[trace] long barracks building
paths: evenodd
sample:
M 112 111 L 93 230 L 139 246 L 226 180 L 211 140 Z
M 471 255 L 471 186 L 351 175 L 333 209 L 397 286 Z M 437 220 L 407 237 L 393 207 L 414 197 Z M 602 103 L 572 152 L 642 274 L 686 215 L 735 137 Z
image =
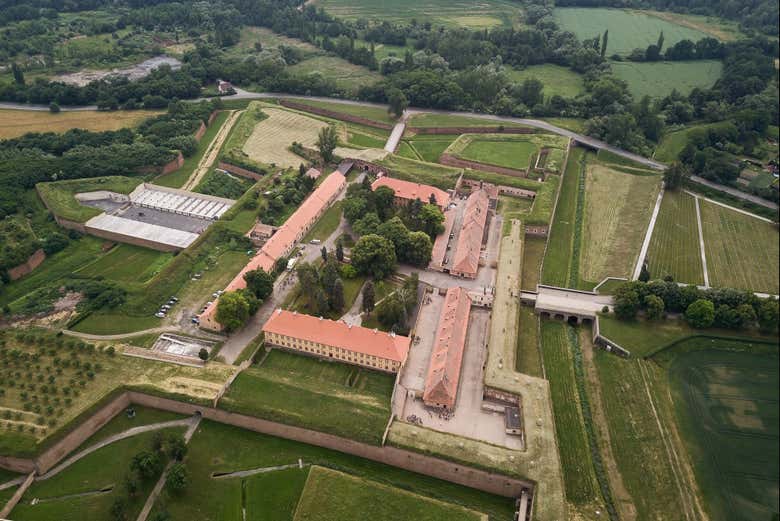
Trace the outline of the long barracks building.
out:
M 276 309 L 262 328 L 267 343 L 278 347 L 297 351 L 324 359 L 331 359 L 385 372 L 397 373 L 405 362 L 410 346 L 410 338 L 363 327 L 349 325 L 342 321 L 335 321 L 289 311 Z

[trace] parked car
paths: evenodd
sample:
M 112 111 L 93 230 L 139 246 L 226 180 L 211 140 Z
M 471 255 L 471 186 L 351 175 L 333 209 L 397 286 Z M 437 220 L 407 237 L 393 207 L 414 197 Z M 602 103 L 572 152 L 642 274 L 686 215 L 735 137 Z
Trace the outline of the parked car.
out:
M 157 312 L 155 315 L 155 317 L 160 318 L 165 318 L 166 316 L 166 314 L 162 312 Z

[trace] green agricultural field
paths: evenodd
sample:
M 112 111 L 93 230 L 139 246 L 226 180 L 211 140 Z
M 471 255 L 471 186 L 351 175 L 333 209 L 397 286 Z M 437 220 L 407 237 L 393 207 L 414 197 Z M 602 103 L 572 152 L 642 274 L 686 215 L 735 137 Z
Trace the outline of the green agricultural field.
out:
M 520 138 L 508 139 L 504 137 L 499 138 L 481 137 L 472 137 L 465 146 L 456 154 L 461 158 L 482 163 L 486 163 L 519 170 L 524 170 L 528 168 L 532 159 L 538 154 L 538 148 L 534 142 Z
M 315 465 L 311 469 L 295 513 L 294 521 L 339 521 L 347 519 L 362 519 L 369 518 L 376 521 L 388 521 L 400 519 L 423 519 L 433 521 L 480 521 L 482 517 L 480 513 L 420 496 L 416 494 L 372 481 Z
M 710 518 L 714 521 L 743 521 L 774 518 L 778 516 L 777 493 L 780 455 L 778 441 L 780 430 L 777 410 L 780 384 L 776 346 L 767 346 L 774 354 L 756 354 L 738 351 L 745 345 L 727 341 L 718 341 L 715 347 L 709 339 L 684 347 L 702 349 L 681 354 L 675 358 L 669 368 L 669 379 L 672 387 L 677 417 L 689 451 Z M 706 349 L 711 346 L 722 350 Z
M 688 62 L 655 62 L 651 63 L 619 62 L 612 62 L 611 66 L 616 77 L 627 82 L 629 90 L 636 100 L 646 96 L 660 98 L 668 96 L 674 89 L 686 97 L 694 88 L 709 89 L 719 79 L 722 73 L 722 62 L 715 60 L 701 60 Z
M 346 364 L 328 362 L 274 349 L 261 365 L 242 372 L 232 385 L 220 403 L 227 409 L 356 439 L 376 444 L 380 441 L 390 415 L 390 399 L 393 383 L 392 375 L 362 369 Z M 311 407 L 316 403 L 316 410 Z
M 505 127 L 522 127 L 523 125 L 507 122 L 497 121 L 489 119 L 442 113 L 423 113 L 414 115 L 408 120 L 408 127 L 411 129 L 433 127 L 462 127 L 467 126 L 480 127 L 495 127 L 502 125 Z M 438 137 L 443 136 L 439 134 Z
M 147 432 L 109 445 L 85 457 L 51 478 L 34 483 L 11 514 L 13 518 L 34 521 L 46 521 L 54 519 L 87 519 L 99 521 L 116 519 L 110 512 L 113 501 L 124 494 L 122 478 L 129 471 L 132 458 L 140 452 L 151 450 L 154 432 Z M 134 518 L 140 510 L 146 497 L 156 482 L 156 477 L 140 482 L 138 492 L 127 505 L 128 518 Z M 161 431 L 165 434 L 183 434 L 184 427 Z M 33 497 L 38 500 L 35 505 L 31 504 Z
M 664 194 L 661 206 L 651 240 L 646 260 L 652 277 L 660 279 L 670 274 L 676 281 L 692 284 L 702 285 L 704 281 L 699 244 L 698 228 L 694 197 L 680 191 L 667 190 Z
M 206 151 L 229 116 L 230 111 L 220 111 L 209 126 L 198 144 L 197 152 L 185 160 L 181 168 L 171 173 L 159 176 L 154 179 L 154 183 L 163 186 L 175 188 L 181 188 L 185 183 L 201 161 Z
M 520 309 L 518 342 L 516 358 L 516 369 L 518 372 L 538 377 L 542 377 L 543 373 L 538 331 L 539 325 L 539 319 L 531 307 L 523 306 Z
M 779 269 L 780 247 L 777 227 L 772 224 L 737 212 L 710 202 L 701 200 L 700 207 L 708 271 L 710 284 L 715 287 L 727 287 L 776 294 L 780 293 Z
M 376 83 L 383 78 L 380 74 L 365 67 L 353 64 L 341 58 L 334 56 L 316 56 L 300 62 L 287 68 L 290 73 L 298 75 L 308 75 L 314 73 L 320 73 L 325 79 L 334 81 L 337 86 L 351 93 L 355 93 L 359 87 Z
M 106 254 L 94 262 L 80 269 L 77 273 L 91 277 L 101 277 L 118 282 L 137 282 L 144 283 L 156 275 L 174 256 L 170 253 L 165 253 L 150 249 L 128 244 L 118 244 Z
M 382 107 L 369 106 L 346 103 L 320 101 L 310 100 L 305 100 L 300 100 L 300 102 L 313 107 L 324 109 L 348 115 L 356 116 L 377 122 L 394 125 L 396 118 L 388 113 L 387 109 Z M 292 101 L 299 101 L 294 99 Z
M 168 498 L 164 506 L 174 520 L 187 519 L 209 521 L 220 521 L 228 519 L 241 519 L 242 506 L 249 508 L 265 499 L 242 495 L 243 482 L 248 483 L 247 492 L 272 490 L 279 491 L 282 512 L 289 511 L 291 500 L 301 489 L 301 476 L 274 472 L 266 474 L 269 489 L 250 483 L 260 475 L 244 480 L 240 478 L 212 479 L 211 475 L 281 465 L 297 464 L 299 459 L 306 465 L 318 465 L 331 468 L 423 496 L 489 514 L 490 518 L 500 521 L 511 521 L 513 512 L 513 499 L 491 495 L 448 482 L 431 478 L 342 453 L 249 431 L 208 421 L 203 421 L 191 441 L 185 462 L 192 483 L 181 495 Z M 248 518 L 257 521 L 276 521 L 272 511 L 257 512 L 247 511 Z M 162 511 L 163 505 L 159 502 L 154 509 Z
M 585 91 L 583 77 L 579 74 L 566 67 L 552 64 L 545 64 L 541 65 L 532 65 L 522 70 L 512 69 L 508 70 L 509 76 L 513 81 L 520 82 L 533 78 L 540 80 L 544 85 L 544 96 L 548 99 L 553 96 L 557 95 L 569 98 L 573 98 Z
M 608 44 L 606 52 L 607 56 L 615 54 L 626 55 L 636 48 L 643 48 L 656 43 L 661 32 L 664 32 L 664 48 L 668 48 L 683 39 L 697 41 L 707 36 L 704 32 L 658 18 L 639 11 L 603 8 L 565 8 L 555 8 L 554 16 L 562 29 L 574 32 L 580 40 L 601 36 L 605 30 L 609 30 Z
M 541 342 L 545 372 L 550 384 L 557 437 L 561 460 L 567 499 L 576 505 L 583 505 L 598 500 L 600 492 L 593 468 L 574 372 L 574 349 L 569 340 L 570 332 L 566 330 L 572 327 L 564 323 L 544 320 L 541 325 Z
M 432 163 L 436 163 L 441 155 L 456 138 L 454 135 L 429 135 L 419 134 L 405 140 L 415 151 L 420 158 L 424 161 Z
M 618 277 L 630 277 L 640 251 L 661 184 L 661 176 L 625 173 L 602 164 L 594 163 L 588 165 L 585 178 L 585 196 L 579 276 L 581 280 L 594 284 L 609 276 Z
M 513 2 L 505 0 L 488 0 L 477 4 L 463 0 L 427 0 L 422 2 L 411 0 L 395 0 L 388 2 L 381 0 L 317 0 L 317 6 L 324 8 L 329 14 L 350 20 L 364 19 L 408 23 L 414 19 L 448 27 L 464 27 L 472 29 L 483 29 L 498 26 L 514 26 L 520 22 L 521 7 Z
M 78 193 L 101 190 L 111 191 L 127 195 L 143 182 L 142 178 L 134 178 L 118 176 L 107 176 L 94 178 L 69 180 L 39 183 L 36 188 L 41 197 L 54 214 L 63 218 L 79 222 L 85 222 L 91 218 L 103 212 L 99 209 L 82 205 L 73 197 Z
M 537 285 L 540 281 L 540 271 L 544 258 L 544 251 L 546 243 L 545 238 L 529 236 L 525 238 L 523 248 L 523 262 L 521 288 L 525 290 L 535 291 Z
M 547 250 L 543 264 L 542 283 L 563 287 L 567 286 L 571 269 L 574 235 L 575 227 L 578 225 L 576 221 L 579 180 L 585 168 L 586 154 L 583 148 L 572 148 L 563 177 L 554 218 L 550 228 Z

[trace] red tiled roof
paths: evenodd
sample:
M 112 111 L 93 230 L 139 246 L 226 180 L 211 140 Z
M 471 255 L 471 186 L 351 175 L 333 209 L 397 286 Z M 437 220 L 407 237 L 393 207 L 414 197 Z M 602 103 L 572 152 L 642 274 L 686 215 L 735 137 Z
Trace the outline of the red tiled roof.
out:
M 466 290 L 460 287 L 455 287 L 448 290 L 445 299 L 437 330 L 424 388 L 423 400 L 426 404 L 444 406 L 452 409 L 456 400 L 469 317 L 471 302 Z
M 342 321 L 335 321 L 289 311 L 276 309 L 263 327 L 263 333 L 274 333 L 299 339 L 320 343 L 354 352 L 361 353 L 403 363 L 408 353 L 410 345 L 410 338 L 359 326 L 350 326 Z
M 475 276 L 478 270 L 482 239 L 486 225 L 489 205 L 489 198 L 487 192 L 483 190 L 479 190 L 472 193 L 467 199 L 462 224 L 455 251 L 451 271 Z
M 412 200 L 419 198 L 423 203 L 429 203 L 431 194 L 435 197 L 436 203 L 439 207 L 444 208 L 448 206 L 450 202 L 450 198 L 448 193 L 438 188 L 431 186 L 402 180 L 385 176 L 381 176 L 372 183 L 371 189 L 375 191 L 378 187 L 385 186 L 391 188 L 395 193 L 396 197 Z
M 439 269 L 443 266 L 447 250 L 446 248 L 449 242 L 449 236 L 452 232 L 454 221 L 454 210 L 449 210 L 444 212 L 445 219 L 444 222 L 444 231 L 436 237 L 433 245 L 431 259 L 429 266 L 434 268 Z

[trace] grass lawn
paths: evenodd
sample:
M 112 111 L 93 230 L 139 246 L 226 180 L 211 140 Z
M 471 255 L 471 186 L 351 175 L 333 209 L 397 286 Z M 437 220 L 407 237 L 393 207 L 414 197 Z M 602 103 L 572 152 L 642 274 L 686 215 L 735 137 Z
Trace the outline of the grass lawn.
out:
M 513 499 L 492 495 L 448 482 L 435 479 L 338 452 L 203 420 L 190 443 L 186 463 L 192 484 L 179 496 L 168 499 L 166 507 L 173 519 L 189 519 L 201 521 L 221 521 L 229 519 L 241 519 L 242 499 L 242 479 L 211 479 L 211 474 L 297 463 L 299 458 L 306 464 L 325 466 L 431 498 L 489 514 L 494 520 L 511 521 L 513 512 Z M 283 476 L 274 488 L 287 491 L 297 488 L 300 476 Z M 259 518 L 267 520 L 272 516 Z
M 641 248 L 661 183 L 661 175 L 634 175 L 618 171 L 602 164 L 595 163 L 587 165 L 585 183 L 585 199 L 579 276 L 581 280 L 596 284 L 608 276 L 621 277 L 630 276 Z
M 336 17 L 352 20 L 364 19 L 408 23 L 413 19 L 447 27 L 463 27 L 471 29 L 484 29 L 497 26 L 511 27 L 519 23 L 521 8 L 511 1 L 501 0 L 490 0 L 477 4 L 463 0 L 430 0 L 423 3 L 412 0 L 395 0 L 390 4 L 381 0 L 319 0 L 317 5 Z
M 339 363 L 334 363 L 274 349 L 260 366 L 251 368 L 241 373 L 220 403 L 226 409 L 361 440 L 370 443 L 379 444 L 390 414 L 390 399 L 393 383 L 393 376 Z M 311 407 L 316 404 L 316 413 Z
M 446 190 L 453 188 L 461 171 L 460 169 L 412 160 L 393 154 L 378 162 L 390 170 L 392 176 L 401 179 L 425 184 L 429 184 Z
M 325 240 L 337 229 L 340 222 L 342 211 L 342 201 L 337 201 L 328 209 L 305 236 L 302 242 L 307 243 L 313 239 L 317 239 L 321 241 Z
M 614 75 L 618 78 L 627 82 L 629 90 L 636 100 L 646 96 L 661 98 L 667 96 L 675 89 L 681 94 L 686 96 L 695 88 L 709 89 L 719 79 L 722 73 L 722 62 L 717 60 L 700 60 L 688 62 L 648 62 L 644 63 L 628 62 L 611 62 Z M 610 31 L 610 43 L 612 37 Z
M 187 416 L 167 411 L 137 405 L 133 405 L 132 408 L 136 413 L 131 419 L 124 410 L 119 413 L 84 442 L 77 450 L 90 446 L 115 434 L 120 433 L 132 428 L 157 423 L 183 419 Z
M 546 239 L 542 237 L 535 237 L 527 236 L 524 242 L 521 288 L 525 290 L 536 291 L 536 287 L 540 280 L 540 271 L 544 257 L 544 250 L 546 243 Z
M 567 285 L 569 278 L 573 247 L 579 179 L 585 167 L 586 154 L 583 148 L 572 148 L 563 177 L 554 218 L 550 230 L 547 251 L 544 260 L 542 275 L 542 283 L 562 287 Z
M 668 275 L 673 276 L 675 281 L 700 285 L 704 283 L 699 243 L 698 229 L 695 206 L 695 198 L 681 191 L 666 190 L 664 196 L 648 250 L 647 259 L 652 277 L 660 279 Z
M 144 181 L 141 177 L 135 178 L 117 176 L 109 176 L 85 179 L 79 179 L 40 183 L 36 187 L 41 197 L 54 214 L 67 219 L 82 223 L 103 212 L 97 208 L 81 205 L 74 197 L 77 193 L 101 190 L 111 191 L 123 194 L 128 194 Z
M 120 312 L 104 311 L 96 311 L 72 327 L 73 331 L 84 333 L 100 335 L 106 335 L 126 333 L 154 328 L 162 325 L 162 320 L 152 315 L 146 316 L 132 316 L 124 314 Z
M 174 255 L 129 244 L 118 244 L 108 252 L 91 264 L 80 269 L 77 273 L 91 277 L 101 277 L 118 282 L 145 282 L 156 275 Z
M 260 474 L 244 479 L 245 490 L 246 521 L 292 520 L 310 471 L 310 467 L 285 469 L 265 474 Z
M 421 134 L 411 137 L 406 140 L 416 152 L 419 157 L 424 161 L 432 163 L 438 162 L 438 158 L 455 139 L 455 135 L 428 135 Z
M 386 108 L 325 101 L 307 100 L 300 100 L 300 102 L 313 107 L 324 109 L 348 115 L 356 116 L 370 120 L 391 125 L 395 124 L 397 118 L 390 114 Z
M 445 127 L 462 127 L 466 126 L 479 127 L 495 127 L 502 125 L 505 127 L 522 127 L 523 125 L 507 122 L 458 115 L 431 113 L 417 114 L 408 119 L 408 128 Z M 435 136 L 443 136 L 439 134 Z
M 543 375 L 538 330 L 538 318 L 531 307 L 521 306 L 519 314 L 519 332 L 517 338 L 516 371 L 533 376 L 540 377 Z
M 686 342 L 700 349 L 678 355 L 669 366 L 669 376 L 677 419 L 692 460 L 710 518 L 717 521 L 769 519 L 777 516 L 777 497 L 780 454 L 777 443 L 780 432 L 777 410 L 780 384 L 776 346 L 771 346 L 772 354 L 758 354 L 742 351 L 751 348 L 731 341 L 703 342 Z M 712 392 L 719 389 L 729 390 L 725 393 Z
M 481 517 L 480 513 L 467 510 L 461 507 L 437 501 L 406 491 L 366 479 L 318 466 L 311 468 L 293 520 L 330 521 L 369 518 L 376 521 L 388 521 L 400 519 L 423 519 L 433 521 L 440 520 L 464 521 L 468 520 L 479 521 Z
M 73 128 L 78 128 L 93 131 L 99 131 L 116 130 L 127 127 L 134 127 L 143 120 L 164 113 L 160 111 L 137 110 L 133 111 L 88 111 L 52 113 L 43 111 L 9 110 L 0 110 L 0 139 L 7 139 L 17 137 L 30 132 L 64 132 Z
M 197 152 L 185 160 L 181 168 L 171 173 L 159 176 L 154 179 L 154 183 L 163 186 L 175 188 L 181 188 L 186 182 L 201 161 L 205 153 L 221 128 L 230 115 L 230 111 L 220 111 L 209 126 L 198 144 Z
M 556 95 L 562 96 L 568 98 L 573 98 L 585 91 L 583 77 L 579 74 L 568 68 L 553 64 L 544 64 L 542 65 L 531 65 L 522 70 L 514 69 L 509 69 L 509 77 L 514 81 L 521 83 L 528 79 L 534 78 L 540 80 L 544 85 L 544 95 L 546 99 Z
M 574 348 L 569 339 L 572 327 L 562 322 L 543 320 L 541 326 L 541 342 L 545 372 L 550 384 L 557 437 L 561 460 L 567 500 L 577 505 L 591 503 L 599 498 L 598 484 L 595 477 L 574 372 Z
M 396 154 L 402 157 L 414 160 L 423 160 L 414 148 L 414 147 L 410 145 L 408 141 L 403 140 L 399 143 L 395 153 Z
M 655 151 L 654 158 L 662 162 L 670 163 L 676 160 L 687 144 L 690 132 L 696 129 L 705 129 L 711 126 L 710 124 L 702 124 L 700 125 L 692 125 L 676 131 L 665 133 L 662 137 L 658 146 Z
M 727 287 L 776 294 L 780 293 L 779 269 L 780 249 L 777 227 L 771 224 L 709 202 L 702 200 L 700 206 L 704 240 L 710 284 L 716 287 Z
M 665 39 L 664 47 L 668 49 L 680 40 L 686 39 L 697 41 L 707 36 L 704 32 L 655 17 L 640 11 L 604 8 L 575 8 L 564 7 L 555 9 L 554 16 L 562 30 L 572 31 L 581 40 L 601 36 L 608 28 L 609 34 L 606 56 L 610 56 L 614 54 L 627 55 L 634 49 L 639 47 L 644 48 L 657 42 L 659 35 L 663 30 Z
M 489 138 L 473 137 L 467 145 L 457 154 L 464 159 L 521 170 L 528 168 L 531 160 L 538 152 L 536 144 L 528 140 L 520 138 L 501 138 L 493 139 Z
M 46 480 L 34 483 L 28 490 L 12 513 L 13 518 L 34 521 L 40 520 L 67 519 L 114 520 L 109 510 L 114 500 L 124 494 L 122 480 L 124 475 L 129 469 L 133 456 L 145 450 L 151 450 L 154 432 L 148 432 L 109 445 L 85 457 L 55 476 Z M 138 493 L 128 504 L 128 513 L 132 518 L 139 512 L 147 495 L 156 481 L 156 477 L 142 482 Z M 67 498 L 61 496 L 94 492 L 95 494 Z M 168 433 L 184 433 L 184 428 L 162 431 Z M 33 506 L 30 502 L 34 497 L 40 501 Z
M 334 81 L 338 87 L 352 93 L 356 93 L 359 87 L 374 84 L 381 80 L 382 76 L 377 72 L 362 66 L 353 64 L 336 56 L 313 56 L 287 68 L 291 74 L 300 75 L 307 75 L 315 73 L 319 73 L 326 79 Z

